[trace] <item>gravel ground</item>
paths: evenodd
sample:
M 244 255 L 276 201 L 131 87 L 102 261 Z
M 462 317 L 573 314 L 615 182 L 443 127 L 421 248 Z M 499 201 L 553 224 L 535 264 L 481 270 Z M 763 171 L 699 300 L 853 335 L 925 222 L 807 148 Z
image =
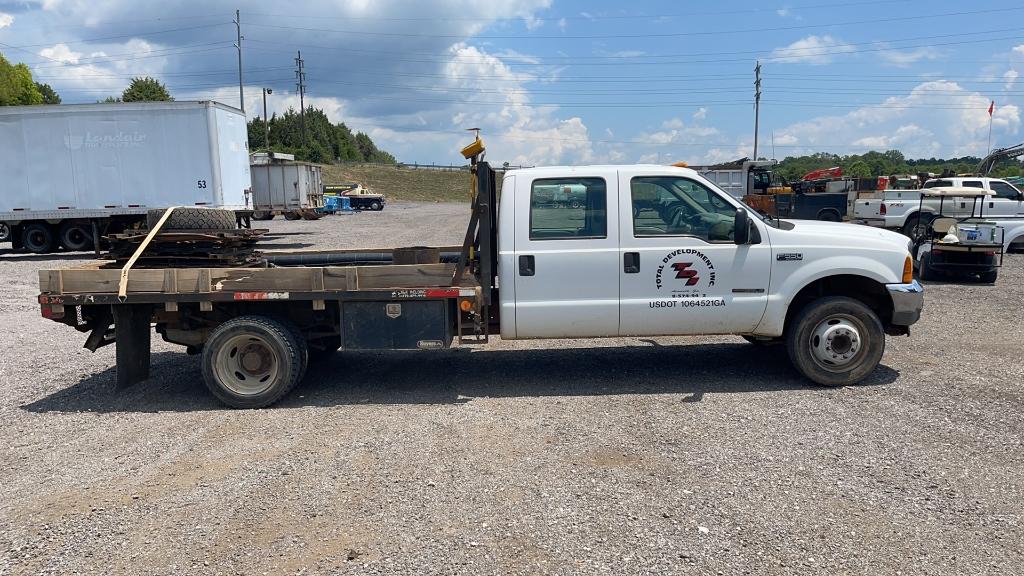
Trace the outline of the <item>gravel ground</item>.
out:
M 0 271 L 9 288 L 0 300 L 2 367 L 0 426 L 0 574 L 290 574 L 294 573 L 445 574 L 798 574 L 1006 574 L 1024 571 L 1024 435 L 1021 346 L 1024 337 L 1024 255 L 1009 255 L 996 286 L 931 283 L 924 316 L 909 338 L 891 338 L 882 365 L 864 385 L 833 390 L 808 386 L 789 365 L 780 349 L 753 347 L 735 337 L 493 343 L 470 351 L 357 355 L 344 352 L 314 368 L 296 391 L 273 409 L 247 411 L 224 410 L 204 389 L 197 359 L 155 338 L 152 379 L 117 395 L 113 390 L 113 346 L 92 354 L 81 348 L 85 335 L 38 317 L 36 270 L 87 262 L 83 255 L 26 256 L 2 253 Z M 332 217 L 316 222 L 269 222 L 281 246 L 345 247 L 459 243 L 468 210 L 464 205 L 396 204 L 382 212 Z

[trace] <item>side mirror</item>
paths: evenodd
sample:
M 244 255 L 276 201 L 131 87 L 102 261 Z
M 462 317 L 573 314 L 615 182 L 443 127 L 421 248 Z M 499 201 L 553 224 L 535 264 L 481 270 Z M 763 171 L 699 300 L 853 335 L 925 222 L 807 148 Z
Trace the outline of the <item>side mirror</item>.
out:
M 744 245 L 749 243 L 750 237 L 750 228 L 747 211 L 743 209 L 737 209 L 734 218 L 734 242 L 738 245 Z

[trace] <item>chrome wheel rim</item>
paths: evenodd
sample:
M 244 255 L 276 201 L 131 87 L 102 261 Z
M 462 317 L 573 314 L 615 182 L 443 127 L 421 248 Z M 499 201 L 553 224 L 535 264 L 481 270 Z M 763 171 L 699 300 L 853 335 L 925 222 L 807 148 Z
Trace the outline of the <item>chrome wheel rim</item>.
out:
M 862 354 L 864 347 L 861 324 L 851 317 L 846 315 L 832 315 L 820 322 L 811 333 L 808 344 L 814 361 L 824 369 L 835 372 L 845 371 L 853 364 L 857 362 Z
M 280 359 L 277 353 L 267 340 L 258 335 L 250 334 L 232 336 L 218 350 L 214 364 L 214 371 L 218 381 L 231 392 L 243 396 L 259 395 L 269 389 L 277 379 L 280 371 Z

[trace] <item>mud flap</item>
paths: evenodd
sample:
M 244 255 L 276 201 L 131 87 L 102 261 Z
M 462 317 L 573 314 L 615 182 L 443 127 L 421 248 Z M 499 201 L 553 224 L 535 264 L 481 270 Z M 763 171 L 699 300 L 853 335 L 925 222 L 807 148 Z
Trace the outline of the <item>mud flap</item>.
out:
M 113 305 L 116 345 L 116 388 L 120 390 L 148 379 L 150 368 L 152 305 Z

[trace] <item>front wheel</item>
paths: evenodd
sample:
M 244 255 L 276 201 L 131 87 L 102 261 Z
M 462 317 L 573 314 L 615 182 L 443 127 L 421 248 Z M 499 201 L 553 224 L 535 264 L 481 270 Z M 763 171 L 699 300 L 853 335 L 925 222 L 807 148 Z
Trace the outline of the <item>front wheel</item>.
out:
M 370 205 L 370 209 L 374 211 L 378 211 L 382 209 L 382 205 L 377 201 L 373 201 Z
M 885 344 L 883 327 L 876 314 L 862 302 L 848 297 L 827 297 L 811 302 L 799 311 L 788 328 L 786 337 L 788 353 L 793 364 L 805 377 L 818 384 L 826 386 L 840 386 L 856 384 L 873 371 L 881 361 Z
M 5 222 L 0 222 L 0 242 L 7 242 L 11 240 L 11 229 L 9 225 Z
M 902 234 L 912 239 L 917 239 L 926 236 L 931 225 L 932 217 L 925 215 L 917 215 L 909 217 L 902 229 Z
M 304 339 L 294 327 L 268 317 L 251 315 L 237 317 L 222 324 L 214 329 L 203 348 L 202 361 L 203 378 L 211 393 L 225 404 L 234 408 L 258 408 L 268 406 L 278 401 L 296 386 L 303 376 L 308 362 L 308 353 Z

